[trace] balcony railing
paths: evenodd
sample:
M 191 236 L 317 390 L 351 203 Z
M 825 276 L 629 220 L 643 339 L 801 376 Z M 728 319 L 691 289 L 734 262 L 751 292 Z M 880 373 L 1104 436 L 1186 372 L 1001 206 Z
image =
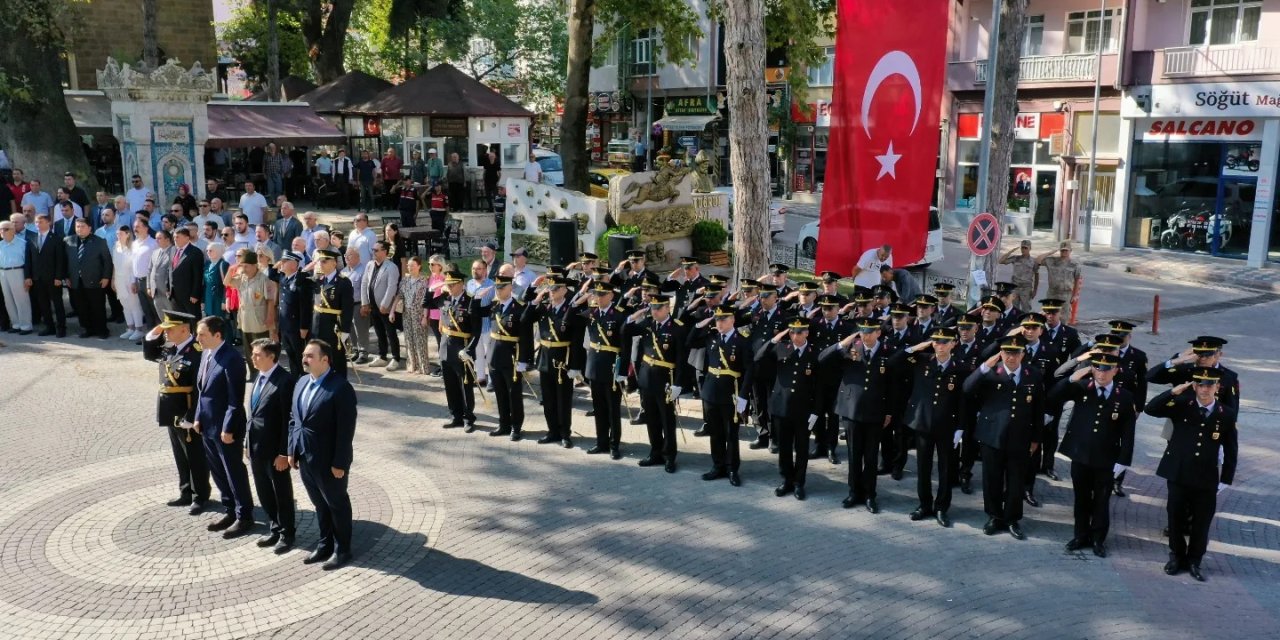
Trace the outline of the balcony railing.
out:
M 1069 54 L 1057 56 L 1034 56 L 1021 58 L 1019 83 L 1025 83 L 1093 80 L 1097 61 L 1096 54 L 1088 53 L 1084 54 Z M 976 83 L 982 84 L 987 81 L 988 71 L 988 61 L 979 59 L 976 63 Z
M 1195 46 L 1168 48 L 1163 51 L 1163 76 L 1168 77 L 1183 77 L 1280 73 L 1280 47 L 1274 47 L 1247 45 L 1228 45 L 1224 46 Z

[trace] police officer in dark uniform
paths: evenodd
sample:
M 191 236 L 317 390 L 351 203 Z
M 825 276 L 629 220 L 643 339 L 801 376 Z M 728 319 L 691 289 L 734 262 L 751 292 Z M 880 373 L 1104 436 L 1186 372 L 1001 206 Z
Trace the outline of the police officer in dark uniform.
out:
M 1039 301 L 1041 308 L 1046 320 L 1043 339 L 1046 343 L 1051 344 L 1059 354 L 1076 354 L 1082 343 L 1077 329 L 1062 322 L 1061 314 L 1066 302 L 1059 299 L 1047 298 Z
M 1168 486 L 1167 514 L 1170 531 L 1170 558 L 1164 569 L 1169 576 L 1186 569 L 1196 581 L 1205 581 L 1200 565 L 1207 546 L 1209 529 L 1217 506 L 1217 494 L 1233 483 L 1238 451 L 1235 409 L 1226 405 L 1220 396 L 1223 373 L 1220 368 L 1196 367 L 1190 373 L 1190 380 L 1158 395 L 1147 404 L 1145 413 L 1158 418 L 1168 418 L 1172 423 L 1172 433 L 1156 474 L 1166 479 Z M 1222 457 L 1221 470 L 1218 465 L 1219 452 Z M 1186 393 L 1193 384 L 1195 393 Z
M 353 286 L 349 279 L 338 273 L 337 260 L 341 257 L 338 251 L 330 249 L 320 249 L 315 252 L 314 258 L 319 265 L 320 273 L 313 287 L 314 295 L 309 339 L 323 340 L 337 350 L 330 365 L 335 373 L 345 379 L 347 372 L 347 359 L 343 353 L 346 337 L 351 331 L 355 303 Z
M 961 445 L 963 437 L 964 402 L 963 383 L 972 370 L 953 356 L 958 333 L 955 328 L 935 327 L 928 339 L 897 351 L 890 358 L 890 367 L 911 371 L 911 390 L 903 422 L 916 433 L 916 441 L 919 506 L 909 515 L 914 522 L 934 516 L 942 527 L 951 527 L 951 521 L 947 513 L 951 504 L 953 451 Z M 938 487 L 935 498 L 931 479 L 934 454 L 937 453 Z
M 465 292 L 464 275 L 456 270 L 445 273 L 444 286 L 447 294 L 434 300 L 440 310 L 440 322 L 441 340 L 439 347 L 442 363 L 442 373 L 448 406 L 453 418 L 442 427 L 453 428 L 466 425 L 465 433 L 472 433 L 476 430 L 475 403 L 475 385 L 479 375 L 475 368 L 475 360 L 481 329 L 481 312 L 479 301 Z M 423 305 L 431 303 L 429 297 Z
M 882 432 L 892 421 L 892 388 L 898 372 L 890 370 L 889 360 L 894 350 L 881 340 L 882 324 L 877 318 L 868 317 L 857 320 L 857 331 L 823 350 L 819 356 L 820 362 L 836 362 L 840 368 L 840 382 L 835 403 L 835 410 L 847 435 L 849 466 L 848 483 L 851 491 L 841 504 L 846 509 L 864 503 L 869 513 L 878 514 L 876 454 L 882 439 Z
M 893 418 L 881 434 L 881 465 L 876 472 L 881 475 L 888 474 L 896 481 L 900 481 L 903 476 L 913 435 L 902 419 L 906 406 L 910 381 L 910 371 L 898 368 L 889 371 L 893 379 L 889 401 L 889 414 Z M 894 302 L 889 307 L 889 324 L 883 331 L 883 343 L 895 352 L 914 345 L 911 321 L 914 308 L 904 303 Z
M 977 310 L 981 317 L 977 330 L 976 338 L 985 350 L 987 345 L 998 342 L 1006 335 L 1007 331 L 1001 323 L 1006 308 L 1003 302 L 997 296 L 988 296 L 983 298 Z
M 976 439 L 975 428 L 978 404 L 971 402 L 965 402 L 962 411 L 962 427 L 964 431 L 961 446 L 958 451 L 958 464 L 953 467 L 953 484 L 959 486 L 962 493 L 968 495 L 972 493 L 972 484 L 973 468 L 980 456 L 980 446 Z M 977 339 L 977 328 L 982 318 L 976 313 L 958 315 L 954 323 L 958 333 L 958 342 L 953 351 L 953 357 L 970 371 L 977 369 L 982 359 L 983 346 Z
M 623 331 L 627 313 L 624 308 L 614 304 L 615 288 L 607 282 L 596 282 L 590 290 L 596 305 L 594 309 L 588 307 L 579 312 L 587 322 L 586 329 L 589 345 L 585 373 L 590 386 L 596 431 L 596 445 L 587 451 L 588 455 L 609 453 L 613 460 L 621 459 L 620 445 L 621 435 L 621 404 L 630 352 L 630 343 Z
M 544 417 L 548 430 L 547 435 L 538 440 L 539 444 L 559 443 L 566 448 L 572 448 L 571 427 L 572 390 L 577 371 L 581 369 L 584 357 L 582 344 L 585 322 L 579 314 L 572 312 L 567 297 L 571 281 L 562 274 L 549 277 L 541 275 L 526 291 L 526 297 L 531 299 L 524 312 L 522 320 L 528 327 L 536 324 L 540 338 L 538 367 Z
M 714 308 L 711 316 L 700 321 L 689 333 L 687 344 L 690 348 L 705 348 L 706 367 L 701 393 L 706 426 L 710 436 L 713 468 L 701 476 L 708 481 L 728 477 L 732 486 L 741 486 L 740 465 L 739 429 L 747 408 L 746 396 L 753 383 L 751 361 L 753 355 L 750 350 L 750 330 L 746 328 L 734 329 L 736 310 L 732 305 L 723 304 Z
M 162 322 L 148 333 L 143 340 L 143 354 L 145 359 L 159 364 L 160 387 L 157 402 L 157 423 L 167 429 L 179 480 L 180 496 L 165 504 L 177 507 L 188 506 L 191 516 L 202 513 L 210 492 L 210 478 L 201 436 L 193 432 L 196 395 L 196 380 L 201 360 L 200 348 L 194 339 L 190 328 L 197 319 L 189 314 L 168 310 Z
M 771 282 L 777 289 L 779 298 L 784 299 L 796 289 L 790 285 L 787 276 L 791 268 L 784 263 L 774 263 L 770 265 L 770 274 Z
M 1107 557 L 1106 538 L 1110 525 L 1109 502 L 1113 480 L 1131 464 L 1137 411 L 1132 394 L 1114 381 L 1121 360 L 1113 354 L 1093 354 L 1090 368 L 1079 369 L 1069 377 L 1059 380 L 1050 392 L 1050 403 L 1060 406 L 1068 402 L 1074 402 L 1074 409 L 1062 441 L 1062 453 L 1072 460 L 1071 475 L 1074 497 L 1074 536 L 1066 545 L 1067 551 L 1076 551 L 1090 545 L 1098 557 Z
M 512 294 L 513 277 L 499 275 L 494 278 L 495 297 L 490 308 L 483 311 L 491 318 L 489 338 L 493 340 L 489 360 L 489 378 L 492 382 L 499 420 L 498 429 L 488 434 L 495 437 L 509 435 L 512 441 L 521 441 L 524 416 L 522 378 L 533 358 L 533 350 L 531 326 L 523 320 L 525 305 Z
M 277 319 L 281 348 L 288 353 L 289 370 L 295 377 L 302 374 L 301 361 L 306 339 L 312 326 L 314 296 L 312 282 L 307 273 L 300 270 L 299 266 L 305 262 L 301 254 L 291 251 L 285 251 L 279 262 L 279 297 Z
M 1237 373 L 1221 364 L 1222 348 L 1227 344 L 1227 340 L 1213 336 L 1200 336 L 1190 341 L 1191 347 L 1166 361 L 1153 366 L 1147 373 L 1147 379 L 1150 383 L 1177 385 L 1190 381 L 1194 367 L 1208 367 L 1219 371 L 1218 400 L 1230 414 L 1233 421 L 1237 418 L 1240 399 L 1240 387 Z
M 1144 351 L 1133 346 L 1131 340 L 1132 331 L 1137 325 L 1125 320 L 1114 320 L 1108 323 L 1112 333 L 1121 338 L 1121 344 L 1116 353 L 1119 360 L 1117 368 L 1122 386 L 1133 395 L 1136 413 L 1142 413 L 1148 399 L 1148 381 L 1145 373 L 1149 368 L 1148 356 Z M 1123 482 L 1127 472 L 1122 470 L 1114 479 L 1112 494 L 1118 497 L 1124 497 Z
M 797 500 L 804 500 L 807 465 L 808 432 L 816 425 L 820 418 L 814 409 L 826 405 L 821 396 L 824 388 L 814 379 L 822 375 L 818 360 L 819 350 L 808 341 L 810 323 L 802 318 L 795 318 L 757 347 L 756 363 L 772 362 L 775 372 L 769 407 L 779 451 L 779 471 L 784 481 L 775 490 L 775 496 L 782 497 L 793 491 Z
M 675 411 L 675 403 L 681 391 L 676 377 L 678 364 L 682 359 L 687 333 L 682 322 L 671 317 L 672 297 L 661 293 L 650 296 L 646 308 L 637 311 L 629 317 L 625 329 L 626 336 L 639 338 L 639 360 L 635 363 L 643 413 L 647 416 L 646 423 L 650 445 L 650 454 L 639 462 L 639 466 L 645 467 L 662 465 L 668 473 L 675 473 L 677 448 L 676 439 L 677 419 Z
M 774 420 L 768 402 L 774 391 L 774 383 L 777 372 L 777 359 L 757 357 L 754 362 L 752 395 L 751 399 L 754 418 L 759 437 L 748 446 L 752 450 L 768 448 L 772 451 L 779 449 L 776 438 L 771 439 Z M 776 284 L 759 284 L 756 303 L 750 312 L 750 328 L 753 352 L 759 354 L 760 350 L 770 339 L 788 326 L 788 316 L 780 307 Z M 806 443 L 803 453 L 807 455 L 807 428 L 804 433 Z
M 838 272 L 830 271 L 823 271 L 820 275 L 821 290 L 820 295 L 833 296 L 842 307 L 849 300 L 839 293 L 838 289 L 838 285 L 842 277 Z
M 964 314 L 964 310 L 954 305 L 951 299 L 955 289 L 954 285 L 948 283 L 941 282 L 934 284 L 934 296 L 936 297 L 938 306 L 935 315 L 937 322 L 942 326 L 953 326 L 958 318 Z
M 985 361 L 964 381 L 964 391 L 979 407 L 976 429 L 976 436 L 982 447 L 984 508 L 989 518 L 983 530 L 988 535 L 993 535 L 1006 527 L 1013 538 L 1020 540 L 1026 539 L 1019 524 L 1022 516 L 1022 495 L 1028 470 L 1027 455 L 1037 446 L 1045 412 L 1043 373 L 1025 363 L 1027 341 L 1022 335 L 1011 335 L 1000 340 L 1000 352 Z
M 827 360 L 819 364 L 820 374 L 815 382 L 823 387 L 818 394 L 821 404 L 818 411 L 814 411 L 820 418 L 814 429 L 814 449 L 808 453 L 810 459 L 828 458 L 832 464 L 839 464 L 838 448 L 839 420 L 835 407 L 842 365 L 839 360 Z M 827 348 L 838 343 L 847 336 L 855 334 L 855 328 L 837 312 L 844 303 L 841 299 L 830 294 L 820 294 L 815 302 L 822 313 L 811 321 L 809 338 L 815 350 L 820 353 Z
M 936 328 L 942 324 L 937 321 L 936 312 L 938 305 L 938 300 L 935 296 L 927 294 L 920 294 L 913 303 L 915 317 L 909 331 L 909 343 L 913 345 L 930 340 Z

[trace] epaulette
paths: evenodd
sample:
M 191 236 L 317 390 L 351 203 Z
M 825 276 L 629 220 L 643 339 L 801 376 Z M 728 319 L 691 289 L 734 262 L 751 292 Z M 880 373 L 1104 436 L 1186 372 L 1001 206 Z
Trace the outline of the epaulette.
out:
M 677 319 L 674 319 L 674 323 L 678 326 L 684 326 L 684 324 L 681 320 Z

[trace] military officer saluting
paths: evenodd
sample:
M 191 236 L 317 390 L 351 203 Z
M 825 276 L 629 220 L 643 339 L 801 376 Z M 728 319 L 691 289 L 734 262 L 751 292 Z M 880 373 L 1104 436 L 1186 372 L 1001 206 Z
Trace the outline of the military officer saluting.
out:
M 524 312 L 523 323 L 531 326 L 536 324 L 540 340 L 538 367 L 544 417 L 548 430 L 547 435 L 538 440 L 539 444 L 559 443 L 566 448 L 572 448 L 571 431 L 571 413 L 573 384 L 583 359 L 583 329 L 586 323 L 581 316 L 571 311 L 567 296 L 571 281 L 563 275 L 540 276 L 526 292 L 526 297 L 533 297 Z
M 524 417 L 522 378 L 533 358 L 532 332 L 529 324 L 523 321 L 525 304 L 513 296 L 513 277 L 500 275 L 494 278 L 495 297 L 486 314 L 491 318 L 489 336 L 493 340 L 489 360 L 489 378 L 492 382 L 499 420 L 499 428 L 489 434 L 494 437 L 508 435 L 512 441 L 520 441 Z
M 818 424 L 813 427 L 814 437 L 814 449 L 808 453 L 810 459 L 820 459 L 826 456 L 832 464 L 839 464 L 838 448 L 839 418 L 835 410 L 835 402 L 839 385 L 841 365 L 838 360 L 828 360 L 820 365 L 821 373 L 813 383 L 823 386 L 818 396 L 822 403 L 814 413 L 819 416 Z M 850 322 L 839 315 L 839 307 L 844 304 L 842 298 L 829 294 L 820 294 L 817 299 L 817 305 L 821 312 L 817 318 L 810 320 L 810 338 L 816 351 L 821 352 L 825 349 L 840 342 L 844 338 L 855 333 L 855 329 Z
M 745 398 L 752 384 L 752 374 L 749 329 L 734 329 L 736 310 L 732 305 L 722 304 L 714 308 L 711 316 L 702 320 L 690 331 L 687 341 L 688 348 L 705 348 L 706 374 L 702 384 L 701 397 L 707 430 L 710 436 L 713 468 L 702 475 L 703 480 L 710 481 L 728 477 L 732 486 L 741 486 L 740 469 L 739 429 L 748 404 Z
M 686 331 L 682 322 L 671 317 L 672 298 L 665 294 L 655 294 L 650 297 L 646 308 L 637 311 L 628 318 L 625 330 L 627 337 L 639 337 L 639 358 L 636 367 L 642 410 L 645 416 L 650 446 L 650 454 L 639 462 L 639 466 L 645 467 L 662 465 L 668 473 L 676 472 L 676 440 L 677 418 L 675 412 L 675 402 L 681 392 L 678 382 L 677 369 L 683 357 Z
M 467 434 L 476 430 L 475 403 L 475 385 L 479 374 L 475 370 L 475 359 L 481 331 L 481 311 L 478 299 L 466 294 L 463 274 L 457 271 L 448 271 L 444 277 L 445 295 L 436 300 L 440 310 L 440 323 L 441 339 L 439 350 L 442 362 L 442 373 L 448 405 L 453 419 L 442 428 L 454 428 L 465 425 Z M 430 303 L 430 297 L 424 304 Z
M 752 395 L 750 399 L 758 436 L 748 447 L 753 450 L 768 448 L 773 452 L 778 449 L 776 437 L 771 439 L 773 418 L 769 408 L 769 399 L 772 395 L 776 376 L 776 360 L 772 358 L 757 358 L 754 362 Z M 760 284 L 750 316 L 750 325 L 753 353 L 760 353 L 760 349 L 775 335 L 787 328 L 788 317 L 780 308 L 776 284 Z
M 1062 300 L 1053 298 L 1040 299 L 1041 311 L 1045 317 L 1045 324 L 1043 340 L 1052 346 L 1059 354 L 1075 354 L 1077 349 L 1081 346 L 1081 342 L 1078 330 L 1062 322 L 1061 313 L 1066 302 Z
M 934 516 L 942 527 L 951 527 L 951 521 L 947 513 L 951 503 L 953 451 L 961 445 L 964 431 L 964 406 L 963 383 L 972 370 L 953 356 L 958 333 L 954 328 L 936 327 L 927 340 L 900 350 L 890 358 L 890 367 L 910 370 L 911 390 L 903 422 L 916 433 L 917 466 L 919 506 L 909 515 L 914 522 Z M 935 498 L 931 477 L 935 451 L 937 456 L 938 487 Z
M 585 373 L 590 385 L 596 432 L 596 445 L 587 451 L 588 455 L 609 453 L 613 460 L 621 459 L 620 445 L 621 433 L 621 402 L 625 384 L 631 346 L 623 331 L 627 315 L 622 308 L 614 304 L 615 288 L 608 282 L 600 281 L 591 287 L 591 299 L 596 303 L 594 308 L 586 308 L 579 312 L 587 322 L 586 334 L 589 345 Z
M 847 509 L 863 503 L 871 514 L 880 513 L 876 490 L 877 479 L 876 456 L 880 445 L 882 432 L 892 421 L 891 388 L 897 378 L 897 372 L 890 370 L 889 359 L 894 350 L 881 340 L 882 326 L 878 318 L 868 317 L 857 320 L 857 331 L 819 353 L 820 362 L 837 362 L 840 367 L 840 378 L 835 405 L 835 410 L 847 435 L 849 466 L 848 483 L 851 491 L 841 504 Z
M 938 306 L 935 316 L 938 323 L 942 326 L 953 326 L 958 318 L 964 314 L 964 310 L 954 305 L 951 298 L 955 289 L 954 285 L 948 283 L 941 282 L 934 284 L 934 296 L 936 297 Z
M 333 346 L 336 352 L 331 363 L 332 371 L 345 379 L 347 372 L 347 359 L 343 352 L 346 337 L 351 331 L 355 303 L 353 286 L 349 279 L 338 273 L 337 262 L 341 253 L 332 249 L 319 249 L 313 254 L 319 269 L 319 274 L 313 288 L 315 294 L 309 338 L 322 340 Z
M 305 262 L 301 254 L 291 251 L 285 251 L 278 263 L 280 274 L 278 311 L 277 315 L 280 340 L 280 345 L 288 354 L 289 372 L 295 376 L 302 375 L 302 355 L 312 324 L 314 297 L 311 280 L 307 273 L 299 268 Z
M 769 403 L 773 431 L 779 450 L 779 471 L 784 481 L 775 490 L 775 495 L 781 497 L 793 492 L 797 500 L 804 500 L 808 453 L 808 433 L 818 422 L 817 408 L 825 404 L 822 400 L 823 386 L 815 380 L 822 374 L 818 364 L 819 350 L 807 341 L 811 324 L 803 318 L 796 318 L 758 347 L 755 356 L 758 363 L 770 362 L 775 370 Z
M 1136 325 L 1126 320 L 1114 320 L 1108 323 L 1112 333 L 1122 339 L 1116 353 L 1119 360 L 1118 370 L 1123 374 L 1121 385 L 1132 394 L 1137 413 L 1143 410 L 1148 399 L 1148 382 L 1145 372 L 1149 369 L 1148 356 L 1144 351 L 1133 346 L 1131 342 L 1131 334 Z M 1113 494 L 1118 497 L 1124 497 L 1123 483 L 1126 473 L 1123 471 L 1115 477 L 1112 489 Z
M 202 513 L 210 492 L 210 478 L 201 437 L 193 432 L 196 394 L 195 384 L 201 360 L 200 348 L 195 342 L 191 327 L 197 319 L 192 315 L 175 311 L 166 311 L 162 322 L 145 336 L 143 343 L 143 358 L 159 364 L 160 387 L 157 402 L 157 423 L 167 429 L 179 480 L 180 496 L 165 504 L 177 507 L 188 506 L 191 516 Z
M 1090 368 L 1079 369 L 1069 377 L 1059 380 L 1050 392 L 1050 402 L 1059 406 L 1067 402 L 1074 402 L 1074 409 L 1062 441 L 1061 453 L 1072 460 L 1071 475 L 1074 498 L 1074 536 L 1065 546 L 1069 552 L 1091 546 L 1097 557 L 1107 557 L 1106 539 L 1110 525 L 1109 502 L 1113 480 L 1130 466 L 1134 447 L 1134 435 L 1137 410 L 1131 392 L 1121 387 L 1115 379 L 1121 361 L 1116 355 L 1099 353 L 1092 356 Z
M 1170 576 L 1187 569 L 1196 581 L 1205 581 L 1200 564 L 1207 548 L 1209 528 L 1216 510 L 1217 494 L 1233 483 L 1238 451 L 1235 409 L 1226 405 L 1219 394 L 1224 374 L 1220 368 L 1196 367 L 1190 373 L 1190 380 L 1156 396 L 1146 405 L 1146 413 L 1156 418 L 1168 418 L 1172 423 L 1172 433 L 1156 474 L 1166 479 L 1168 486 L 1167 514 L 1170 532 L 1170 557 L 1163 570 Z M 1194 385 L 1194 393 L 1186 392 Z M 1219 470 L 1219 454 L 1223 464 Z
M 954 467 L 953 482 L 965 495 L 972 494 L 972 470 L 980 455 L 980 446 L 976 439 L 974 427 L 977 413 L 977 403 L 967 402 L 963 408 L 963 425 L 964 433 L 961 445 L 958 451 L 958 462 Z M 955 326 L 958 332 L 958 342 L 953 351 L 953 357 L 971 371 L 977 368 L 982 360 L 982 345 L 977 340 L 977 328 L 981 320 L 977 313 L 960 314 L 955 321 Z
M 1200 336 L 1190 341 L 1191 347 L 1174 357 L 1151 368 L 1147 374 L 1148 382 L 1159 384 L 1179 385 L 1192 380 L 1192 372 L 1195 367 L 1208 367 L 1218 371 L 1219 375 L 1217 399 L 1235 420 L 1239 408 L 1240 390 L 1237 373 L 1221 364 L 1222 348 L 1227 344 L 1227 340 L 1213 336 Z

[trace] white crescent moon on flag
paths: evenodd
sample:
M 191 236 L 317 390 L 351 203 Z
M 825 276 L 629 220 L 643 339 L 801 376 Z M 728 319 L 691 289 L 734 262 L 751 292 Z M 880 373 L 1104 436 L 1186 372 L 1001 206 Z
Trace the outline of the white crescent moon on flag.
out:
M 913 92 L 915 109 L 911 130 L 912 134 L 918 122 L 921 111 L 921 83 L 917 68 L 912 58 L 900 49 L 885 53 L 876 64 L 868 78 L 861 106 L 861 116 L 862 124 L 867 136 L 871 137 L 870 128 L 867 126 L 870 104 L 882 82 L 892 75 L 901 75 L 906 79 Z

